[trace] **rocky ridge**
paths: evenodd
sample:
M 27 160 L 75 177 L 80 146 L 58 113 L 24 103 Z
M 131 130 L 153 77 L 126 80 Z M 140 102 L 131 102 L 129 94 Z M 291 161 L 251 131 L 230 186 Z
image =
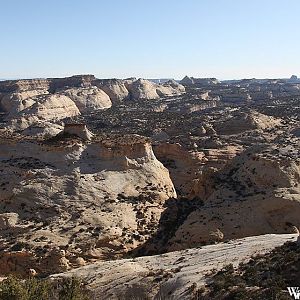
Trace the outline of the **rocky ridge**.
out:
M 106 262 L 98 262 L 92 265 L 85 266 L 63 274 L 54 275 L 50 278 L 55 279 L 66 276 L 68 277 L 76 275 L 84 279 L 88 284 L 88 288 L 93 291 L 96 298 L 101 295 L 101 299 L 118 299 L 127 295 L 133 295 L 143 297 L 147 296 L 151 299 L 156 299 L 160 297 L 172 299 L 196 299 L 197 291 L 203 288 L 209 277 L 208 275 L 213 271 L 220 270 L 225 266 L 232 263 L 234 267 L 238 267 L 239 263 L 248 261 L 252 256 L 261 255 L 288 241 L 295 241 L 297 237 L 294 233 L 289 235 L 265 235 L 252 237 L 231 241 L 227 243 L 221 243 L 183 251 L 173 252 L 158 256 L 153 256 Z

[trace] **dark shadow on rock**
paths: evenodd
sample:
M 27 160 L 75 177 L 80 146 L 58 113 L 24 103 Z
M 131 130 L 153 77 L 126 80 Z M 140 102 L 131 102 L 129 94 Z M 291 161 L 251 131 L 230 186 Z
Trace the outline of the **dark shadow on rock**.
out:
M 177 230 L 184 222 L 187 218 L 189 214 L 196 210 L 201 208 L 204 204 L 202 200 L 198 198 L 189 199 L 185 198 L 181 198 L 177 199 L 171 198 L 166 201 L 164 205 L 165 209 L 161 215 L 157 230 L 153 237 L 148 240 L 143 244 L 130 252 L 129 255 L 135 257 L 139 256 L 154 255 L 163 253 L 167 252 L 168 242 L 174 235 Z

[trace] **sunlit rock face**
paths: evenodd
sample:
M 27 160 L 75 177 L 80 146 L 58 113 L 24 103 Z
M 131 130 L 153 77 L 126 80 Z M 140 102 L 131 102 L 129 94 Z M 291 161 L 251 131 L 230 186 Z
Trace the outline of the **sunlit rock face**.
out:
M 227 166 L 213 177 L 211 183 L 211 188 L 205 196 L 201 193 L 204 204 L 201 210 L 192 212 L 185 221 L 178 229 L 174 237 L 170 242 L 170 250 L 192 247 L 200 243 L 209 242 L 213 232 L 221 231 L 224 239 L 229 239 L 268 233 L 287 233 L 291 231 L 291 225 L 299 227 L 300 223 L 298 216 L 300 212 L 300 162 L 297 156 L 297 149 L 292 147 L 283 147 L 279 145 L 266 145 L 254 147 L 233 159 Z
M 32 253 L 40 247 L 48 246 L 47 254 L 54 247 L 68 248 L 69 257 L 82 257 L 86 260 L 95 259 L 102 259 L 112 256 L 117 257 L 145 242 L 156 231 L 165 200 L 176 195 L 168 170 L 156 159 L 149 141 L 137 135 L 123 136 L 94 136 L 82 137 L 83 130 L 80 126 L 68 125 L 62 134 L 42 142 L 37 142 L 32 138 L 21 136 L 3 136 L 0 143 L 0 183 L 2 190 L 0 194 L 0 212 L 13 214 L 0 216 L 0 224 L 9 234 L 5 237 L 2 245 L 8 249 L 13 237 L 15 243 L 21 242 L 27 244 Z M 46 271 L 46 266 L 37 262 L 30 253 L 27 262 L 41 272 Z M 12 235 L 16 231 L 21 233 Z
M 10 127 L 14 129 L 24 129 L 32 125 L 37 122 L 42 121 L 57 121 L 69 117 L 77 116 L 81 113 L 73 101 L 68 97 L 64 95 L 52 94 L 47 95 L 41 95 L 30 98 L 35 102 L 31 106 L 23 110 L 19 113 L 11 117 L 10 122 Z
M 81 113 L 87 113 L 92 111 L 110 108 L 112 104 L 110 97 L 102 90 L 96 87 L 88 87 L 86 88 L 74 88 L 68 89 L 63 91 L 62 94 L 70 98 L 75 104 Z
M 114 79 L 105 79 L 101 80 L 98 80 L 94 83 L 100 88 L 109 96 L 111 100 L 114 104 L 118 104 L 121 103 L 129 98 L 129 92 L 125 84 L 124 80 Z

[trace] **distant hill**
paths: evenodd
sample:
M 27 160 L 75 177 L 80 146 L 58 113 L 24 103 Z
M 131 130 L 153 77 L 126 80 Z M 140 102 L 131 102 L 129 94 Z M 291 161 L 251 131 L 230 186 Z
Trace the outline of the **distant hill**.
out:
M 155 83 L 162 83 L 166 82 L 170 80 L 175 80 L 172 78 L 165 78 L 161 79 L 159 78 L 157 79 L 146 79 L 148 80 Z

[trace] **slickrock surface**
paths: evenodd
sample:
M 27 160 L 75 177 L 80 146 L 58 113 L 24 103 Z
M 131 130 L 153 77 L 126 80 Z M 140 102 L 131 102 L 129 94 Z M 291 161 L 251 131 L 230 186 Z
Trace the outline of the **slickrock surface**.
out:
M 242 262 L 249 260 L 252 256 L 266 253 L 288 241 L 295 241 L 297 237 L 295 234 L 276 235 L 269 234 L 230 241 L 226 243 L 221 243 L 188 250 L 172 252 L 166 254 L 154 256 L 149 256 L 132 259 L 126 259 L 107 262 L 99 262 L 79 268 L 63 274 L 52 275 L 53 279 L 63 276 L 78 276 L 84 279 L 88 284 L 88 288 L 92 290 L 96 296 L 106 300 L 112 300 L 126 294 L 126 290 L 135 287 L 138 292 L 138 287 L 141 287 L 148 292 L 153 300 L 155 296 L 162 295 L 167 299 L 191 299 L 195 286 L 199 288 L 204 285 L 207 279 L 207 275 L 214 269 L 220 270 L 224 266 L 232 263 L 236 267 Z
M 95 110 L 109 108 L 113 105 L 112 104 L 110 97 L 102 90 L 96 87 L 90 87 L 88 88 L 74 88 L 68 89 L 63 91 L 63 94 L 70 98 L 72 100 L 73 100 L 77 107 L 80 111 L 81 113 L 90 111 Z
M 217 122 L 215 127 L 216 131 L 220 134 L 237 134 L 245 131 L 252 130 L 259 130 L 270 129 L 280 125 L 281 120 L 262 114 L 252 110 L 248 112 L 238 112 L 233 114 L 232 118 L 226 120 L 222 122 Z
M 10 127 L 17 130 L 24 129 L 28 128 L 29 126 L 41 121 L 57 121 L 68 117 L 72 117 L 80 114 L 80 112 L 75 104 L 69 97 L 62 95 L 39 95 L 31 98 L 34 102 L 33 104 L 19 113 L 13 116 L 9 123 L 11 123 Z
M 133 82 L 129 87 L 129 89 L 134 99 L 149 99 L 147 100 L 157 99 L 160 97 L 159 96 L 156 90 L 156 84 L 151 82 L 147 80 L 142 79 L 138 79 L 138 80 Z
M 11 216 L 2 215 L 2 227 L 6 227 L 1 234 L 1 249 L 6 249 L 0 256 L 0 274 L 16 271 L 22 273 L 26 272 L 30 263 L 39 273 L 52 272 L 60 268 L 59 264 L 47 262 L 53 248 L 58 247 L 67 251 L 67 258 L 74 262 L 67 265 L 76 265 L 76 258 L 83 258 L 87 260 L 114 257 L 121 255 L 145 242 L 156 229 L 165 199 L 177 196 L 167 170 L 154 156 L 149 140 L 138 135 L 112 136 L 93 136 L 84 128 L 75 129 L 69 125 L 64 132 L 49 140 L 39 142 L 19 136 L 2 136 L 0 143 L 0 184 L 1 188 L 0 199 L 0 210 L 4 213 L 15 213 Z M 6 256 L 14 257 L 14 263 L 6 263 Z M 74 135 L 79 133 L 86 134 L 83 141 Z M 13 251 L 25 249 L 24 255 Z M 45 257 L 41 262 L 39 256 Z M 28 259 L 22 260 L 25 255 Z
M 149 81 L 144 79 L 139 79 L 135 81 L 134 80 L 131 84 L 127 84 L 129 90 L 134 100 L 135 99 L 154 100 L 159 98 L 161 97 L 176 96 L 181 95 L 185 93 L 185 88 L 181 85 L 174 81 L 168 81 L 160 85 Z
M 294 232 L 294 225 L 299 227 L 300 201 L 299 131 L 300 125 L 300 85 L 298 80 L 259 80 L 219 81 L 214 78 L 200 78 L 186 77 L 182 82 L 139 79 L 98 79 L 91 75 L 77 75 L 73 77 L 7 81 L 0 81 L 0 276 L 12 272 L 26 275 L 29 268 L 34 268 L 39 275 L 63 272 L 95 261 L 161 253 L 262 234 Z M 151 278 L 161 278 L 162 274 L 156 273 Z M 145 265 L 136 268 L 144 272 Z M 160 283 L 156 282 L 154 292 Z M 127 265 L 122 270 L 130 270 Z
M 206 242 L 212 240 L 238 238 L 258 234 L 291 232 L 291 225 L 300 226 L 299 214 L 300 210 L 300 169 L 299 142 L 294 145 L 291 143 L 286 147 L 267 144 L 258 146 L 254 146 L 235 158 L 221 171 L 216 174 L 210 190 L 208 182 L 206 187 L 209 191 L 204 198 L 202 192 L 201 194 L 204 204 L 201 209 L 193 211 L 179 228 L 170 242 L 170 249 L 182 249 L 197 245 L 202 242 Z M 222 232 L 221 238 L 217 233 Z
M 110 98 L 112 102 L 117 104 L 120 103 L 129 98 L 129 92 L 126 87 L 125 83 L 123 80 L 113 79 L 107 79 L 105 80 L 99 80 L 94 84 L 96 85 L 102 89 Z

